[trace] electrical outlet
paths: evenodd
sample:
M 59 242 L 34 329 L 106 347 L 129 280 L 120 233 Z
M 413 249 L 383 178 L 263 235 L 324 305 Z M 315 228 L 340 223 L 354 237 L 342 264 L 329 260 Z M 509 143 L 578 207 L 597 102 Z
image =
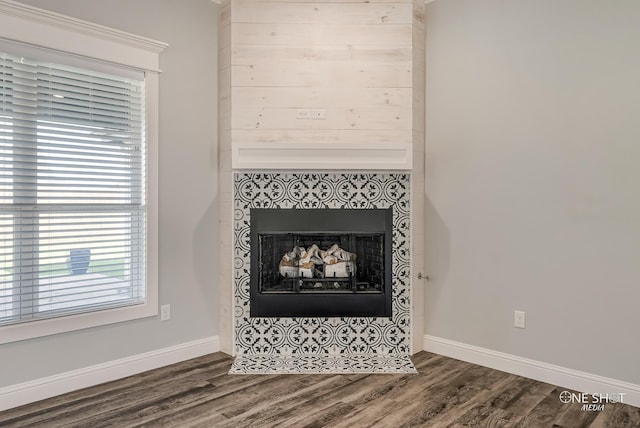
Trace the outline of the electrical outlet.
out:
M 296 119 L 324 120 L 327 118 L 325 109 L 296 109 Z
M 515 310 L 514 313 L 514 327 L 524 329 L 525 327 L 525 312 L 523 311 Z
M 162 305 L 160 309 L 161 309 L 161 321 L 165 321 L 170 320 L 171 316 L 171 314 L 170 305 L 168 304 L 164 305 Z

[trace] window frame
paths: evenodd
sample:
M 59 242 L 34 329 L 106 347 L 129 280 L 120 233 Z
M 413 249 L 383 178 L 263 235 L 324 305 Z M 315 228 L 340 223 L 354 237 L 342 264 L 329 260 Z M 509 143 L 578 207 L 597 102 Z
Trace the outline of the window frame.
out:
M 53 56 L 57 51 L 64 55 L 76 55 L 85 59 L 138 69 L 144 72 L 145 102 L 146 168 L 146 235 L 145 239 L 146 279 L 146 298 L 143 304 L 106 309 L 22 323 L 0 326 L 0 344 L 148 317 L 157 316 L 158 312 L 158 123 L 159 55 L 167 47 L 165 43 L 110 28 L 27 5 L 5 0 L 0 0 L 0 38 L 12 42 L 22 43 L 51 50 Z

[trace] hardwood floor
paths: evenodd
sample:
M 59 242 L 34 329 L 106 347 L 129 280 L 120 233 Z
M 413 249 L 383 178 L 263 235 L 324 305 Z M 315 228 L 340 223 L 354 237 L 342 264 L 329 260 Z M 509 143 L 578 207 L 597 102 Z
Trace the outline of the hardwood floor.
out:
M 232 359 L 220 352 L 13 409 L 0 413 L 0 427 L 220 427 L 224 428 L 257 427 L 427 427 L 465 426 L 470 427 L 640 427 L 640 409 L 622 404 L 606 404 L 604 410 L 599 412 L 581 411 L 581 404 L 563 404 L 559 398 L 562 388 L 425 352 L 420 352 L 413 359 L 419 374 L 399 375 L 227 375 Z

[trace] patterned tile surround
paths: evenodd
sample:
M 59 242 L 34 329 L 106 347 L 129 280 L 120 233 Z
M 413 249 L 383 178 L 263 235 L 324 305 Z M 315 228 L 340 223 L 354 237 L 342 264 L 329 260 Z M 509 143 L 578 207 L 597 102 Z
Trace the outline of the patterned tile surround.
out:
M 265 173 L 234 173 L 234 300 L 235 304 L 234 325 L 236 359 L 230 373 L 397 373 L 416 372 L 408 357 L 410 350 L 410 197 L 410 178 L 409 174 Z M 355 317 L 335 318 L 254 318 L 249 317 L 250 225 L 249 209 L 254 208 L 341 208 L 364 209 L 393 207 L 392 278 L 392 319 Z

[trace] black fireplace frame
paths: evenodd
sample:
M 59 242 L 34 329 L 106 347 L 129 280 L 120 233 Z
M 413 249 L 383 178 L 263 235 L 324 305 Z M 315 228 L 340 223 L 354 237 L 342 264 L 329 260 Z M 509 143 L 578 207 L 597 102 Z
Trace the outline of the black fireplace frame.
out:
M 392 253 L 393 209 L 286 209 L 250 208 L 250 220 L 251 272 L 250 279 L 250 317 L 388 317 L 392 317 Z M 301 293 L 279 294 L 259 293 L 259 261 L 257 257 L 260 233 L 290 233 L 294 234 L 315 233 L 332 233 L 336 234 L 341 233 L 384 233 L 384 249 L 385 257 L 384 282 L 381 293 Z

